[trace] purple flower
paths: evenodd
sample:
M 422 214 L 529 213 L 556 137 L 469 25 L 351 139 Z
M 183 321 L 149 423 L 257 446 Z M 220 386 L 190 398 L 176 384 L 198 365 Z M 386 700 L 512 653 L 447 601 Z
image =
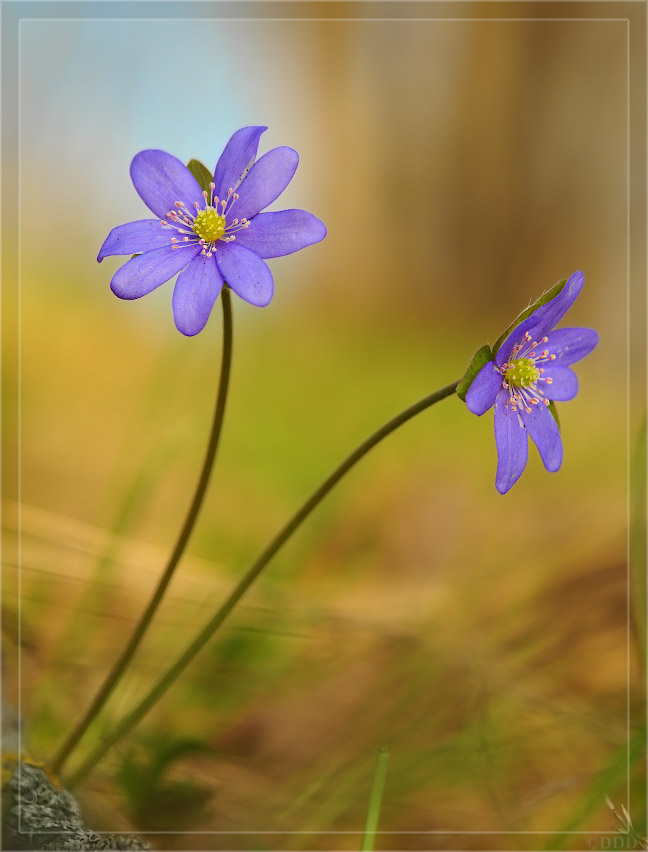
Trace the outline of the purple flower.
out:
M 134 157 L 129 171 L 136 191 L 157 218 L 141 220 L 116 227 L 111 231 L 100 250 L 97 261 L 111 255 L 138 254 L 120 268 L 111 279 L 111 290 L 122 299 L 135 299 L 144 296 L 180 272 L 174 288 L 172 304 L 176 326 L 184 335 L 193 336 L 204 328 L 217 297 L 225 283 L 244 300 L 256 306 L 265 306 L 271 301 L 274 288 L 272 275 L 264 259 L 287 255 L 322 240 L 327 233 L 324 224 L 309 212 L 296 209 L 265 213 L 260 212 L 275 200 L 291 181 L 298 164 L 298 155 L 292 148 L 280 147 L 271 150 L 255 162 L 260 137 L 267 127 L 250 126 L 238 130 L 228 142 L 216 166 L 209 188 L 203 190 L 190 170 L 177 158 L 160 150 L 143 150 Z
M 558 424 L 549 408 L 550 402 L 570 400 L 576 395 L 578 388 L 577 378 L 569 366 L 587 355 L 598 343 L 598 335 L 594 330 L 582 328 L 553 329 L 576 299 L 584 283 L 583 272 L 575 272 L 555 297 L 540 306 L 513 328 L 494 353 L 494 360 L 489 360 L 476 375 L 465 396 L 466 405 L 473 414 L 482 415 L 494 405 L 494 423 L 498 460 L 496 487 L 501 494 L 506 493 L 518 479 L 526 466 L 528 451 L 528 435 L 535 442 L 547 471 L 556 472 L 562 463 L 562 446 Z

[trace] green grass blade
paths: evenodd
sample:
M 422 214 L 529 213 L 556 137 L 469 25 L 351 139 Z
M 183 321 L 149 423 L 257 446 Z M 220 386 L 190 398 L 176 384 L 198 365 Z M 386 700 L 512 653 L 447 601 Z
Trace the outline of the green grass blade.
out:
M 373 778 L 363 840 L 362 852 L 370 852 L 374 849 L 375 835 L 377 829 L 380 813 L 387 772 L 389 757 L 389 751 L 384 745 L 380 750 L 377 760 Z

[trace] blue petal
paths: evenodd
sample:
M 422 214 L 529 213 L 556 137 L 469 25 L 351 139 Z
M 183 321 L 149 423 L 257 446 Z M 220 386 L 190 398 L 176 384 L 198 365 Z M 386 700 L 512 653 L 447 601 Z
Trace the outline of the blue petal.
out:
M 549 302 L 539 308 L 511 331 L 498 350 L 495 359 L 496 364 L 500 366 L 508 359 L 514 346 L 523 341 L 525 333 L 529 333 L 532 339 L 537 340 L 546 335 L 560 320 L 571 306 L 579 294 L 584 284 L 584 276 L 582 272 L 578 271 L 571 276 L 560 293 Z
M 236 235 L 236 243 L 253 251 L 261 258 L 272 258 L 290 254 L 325 238 L 327 231 L 323 223 L 313 215 L 303 210 L 294 209 L 277 212 L 261 213 L 253 218 L 249 228 L 239 231 Z
M 502 375 L 496 368 L 493 361 L 488 361 L 481 369 L 470 386 L 465 398 L 465 402 L 469 410 L 473 413 L 479 416 L 483 414 L 494 405 L 498 393 L 502 387 L 502 383 L 503 379 Z
M 133 183 L 138 193 L 147 206 L 160 218 L 164 219 L 169 211 L 177 209 L 174 203 L 182 201 L 189 212 L 195 213 L 194 202 L 198 202 L 204 207 L 202 191 L 196 179 L 179 159 L 163 151 L 151 149 L 137 153 L 131 164 L 130 172 Z
M 598 343 L 598 335 L 594 330 L 585 328 L 563 328 L 549 332 L 547 343 L 542 346 L 557 356 L 555 363 L 564 366 L 574 363 L 589 354 Z
M 517 481 L 525 468 L 528 456 L 528 438 L 517 412 L 506 406 L 509 394 L 503 389 L 497 396 L 494 411 L 494 423 L 496 443 L 498 455 L 498 464 L 496 478 L 496 488 L 500 494 L 506 493 Z
M 531 407 L 530 413 L 522 408 L 521 413 L 522 420 L 530 436 L 536 445 L 546 469 L 551 472 L 557 471 L 561 465 L 563 451 L 559 428 L 553 416 L 546 405 L 541 403 Z
M 100 263 L 104 257 L 115 255 L 121 255 L 147 252 L 171 243 L 171 239 L 175 234 L 175 230 L 164 227 L 158 219 L 146 219 L 125 224 L 112 229 L 102 246 L 96 260 Z
M 214 173 L 215 194 L 221 199 L 226 198 L 228 189 L 236 190 L 243 179 L 254 163 L 256 156 L 261 135 L 268 128 L 264 126 L 248 126 L 236 131 L 229 140 L 218 161 Z
M 266 306 L 272 299 L 274 288 L 272 275 L 268 267 L 263 260 L 250 250 L 234 243 L 230 243 L 217 250 L 216 257 L 219 269 L 226 282 L 236 294 L 246 301 L 256 306 Z
M 578 270 L 568 280 L 563 289 L 554 299 L 542 306 L 527 319 L 533 321 L 527 329 L 534 339 L 540 338 L 548 333 L 559 322 L 578 296 L 584 284 L 584 274 Z
M 147 294 L 171 278 L 187 265 L 200 250 L 200 246 L 183 247 L 175 250 L 169 246 L 153 250 L 129 260 L 114 275 L 110 285 L 113 292 L 122 299 L 137 299 Z
M 569 367 L 561 367 L 547 366 L 543 375 L 537 382 L 537 386 L 539 390 L 547 399 L 555 401 L 566 401 L 574 398 L 578 391 L 578 380 L 576 376 Z
M 206 324 L 215 302 L 223 286 L 223 280 L 218 270 L 215 257 L 209 257 L 198 254 L 178 277 L 173 294 L 172 305 L 176 327 L 182 333 L 188 336 L 192 336 L 200 332 Z
M 290 182 L 296 170 L 299 159 L 297 152 L 287 147 L 279 147 L 268 152 L 255 163 L 241 184 L 238 190 L 240 197 L 233 206 L 233 215 L 239 219 L 246 218 L 250 219 L 266 207 L 279 196 Z

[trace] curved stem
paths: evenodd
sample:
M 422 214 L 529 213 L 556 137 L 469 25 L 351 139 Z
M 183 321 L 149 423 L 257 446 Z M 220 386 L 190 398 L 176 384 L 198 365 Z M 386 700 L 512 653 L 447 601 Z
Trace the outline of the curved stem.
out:
M 220 627 L 238 602 L 278 551 L 323 499 L 354 465 L 387 436 L 413 417 L 441 400 L 455 393 L 458 381 L 433 393 L 406 409 L 381 427 L 351 453 L 316 490 L 272 540 L 240 580 L 224 603 L 178 659 L 159 680 L 144 699 L 108 733 L 86 760 L 66 782 L 67 788 L 72 788 L 91 771 L 110 748 L 134 728 L 163 695 Z
M 55 756 L 51 765 L 53 771 L 58 773 L 87 729 L 104 705 L 123 675 L 142 639 L 161 601 L 188 542 L 199 514 L 208 485 L 218 446 L 224 418 L 230 376 L 232 345 L 232 315 L 229 289 L 225 286 L 221 293 L 223 312 L 223 331 L 222 358 L 218 391 L 211 432 L 201 472 L 192 501 L 174 548 L 157 586 L 126 647 L 108 675 L 85 715 L 72 731 Z

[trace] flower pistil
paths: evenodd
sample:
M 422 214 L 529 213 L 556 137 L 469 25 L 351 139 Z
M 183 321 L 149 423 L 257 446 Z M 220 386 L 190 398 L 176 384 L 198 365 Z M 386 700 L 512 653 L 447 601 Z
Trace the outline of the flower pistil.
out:
M 163 226 L 175 228 L 182 236 L 182 241 L 177 237 L 172 238 L 173 250 L 186 246 L 195 246 L 197 241 L 202 247 L 200 254 L 209 257 L 216 251 L 216 243 L 220 241 L 226 243 L 235 241 L 235 232 L 249 227 L 250 221 L 246 218 L 234 218 L 228 225 L 227 218 L 239 196 L 232 188 L 228 189 L 227 198 L 221 200 L 214 194 L 215 185 L 212 181 L 209 185 L 209 193 L 203 190 L 204 207 L 201 211 L 198 201 L 194 203 L 195 214 L 191 213 L 182 201 L 175 201 L 176 209 L 169 211 L 166 215 L 169 221 L 161 220 Z
M 552 384 L 552 378 L 544 376 L 545 370 L 542 364 L 556 359 L 556 355 L 551 353 L 546 349 L 538 351 L 539 344 L 548 343 L 548 337 L 544 336 L 538 341 L 534 341 L 528 331 L 524 336 L 524 341 L 513 348 L 510 358 L 499 369 L 503 376 L 502 387 L 507 390 L 509 395 L 505 405 L 515 412 L 520 407 L 530 414 L 531 406 L 537 405 L 541 401 L 548 407 L 551 402 L 545 397 L 540 383 Z

